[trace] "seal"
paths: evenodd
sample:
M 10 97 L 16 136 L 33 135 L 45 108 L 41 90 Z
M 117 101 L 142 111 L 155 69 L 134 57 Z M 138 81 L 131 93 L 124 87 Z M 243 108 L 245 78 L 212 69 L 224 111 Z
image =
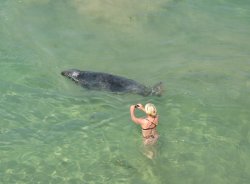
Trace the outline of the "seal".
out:
M 100 72 L 86 71 L 81 71 L 77 69 L 70 69 L 61 72 L 62 75 L 72 80 L 77 84 L 82 86 L 83 87 L 92 90 L 102 90 L 109 91 L 117 93 L 131 93 L 138 94 L 143 96 L 147 96 L 152 95 L 161 96 L 163 91 L 163 87 L 162 82 L 157 83 L 157 84 L 152 87 L 148 87 L 135 81 L 131 79 L 128 79 L 124 77 L 118 76 L 112 74 Z

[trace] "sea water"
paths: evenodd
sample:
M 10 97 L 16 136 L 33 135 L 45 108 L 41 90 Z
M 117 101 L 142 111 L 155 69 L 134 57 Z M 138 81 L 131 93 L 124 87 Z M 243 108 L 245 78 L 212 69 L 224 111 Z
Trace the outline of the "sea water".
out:
M 127 1 L 117 0 L 74 0 L 68 1 L 38 0 L 1 0 L 0 5 L 0 168 L 0 183 L 6 184 L 53 183 L 118 183 L 159 184 L 163 183 L 216 184 L 247 184 L 250 179 L 250 28 L 250 2 L 246 0 L 154 0 Z M 165 90 L 161 97 L 150 96 L 144 97 L 133 94 L 115 94 L 103 91 L 92 91 L 82 88 L 60 75 L 61 71 L 69 68 L 105 72 L 130 78 L 150 87 L 162 80 Z M 149 102 L 154 103 L 157 107 L 160 118 L 158 129 L 160 136 L 159 142 L 155 147 L 156 157 L 151 160 L 145 156 L 142 144 L 140 127 L 130 120 L 129 105 L 139 103 L 145 104 Z M 144 113 L 136 112 L 137 117 Z

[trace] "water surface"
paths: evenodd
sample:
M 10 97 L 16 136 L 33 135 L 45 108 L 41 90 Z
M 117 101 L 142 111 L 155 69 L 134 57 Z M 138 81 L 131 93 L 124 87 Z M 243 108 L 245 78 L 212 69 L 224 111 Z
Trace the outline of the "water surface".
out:
M 243 0 L 213 0 L 207 1 L 189 0 L 123 1 L 79 0 L 63 1 L 41 0 L 1 0 L 0 5 L 0 116 L 0 183 L 7 183 L 160 183 L 219 183 L 246 184 L 250 179 L 250 109 L 250 31 L 250 2 Z M 165 90 L 163 97 L 143 97 L 131 94 L 118 95 L 106 92 L 85 90 L 60 75 L 61 71 L 69 68 L 106 72 L 134 79 L 146 85 L 151 86 L 160 81 L 164 82 Z M 159 132 L 160 140 L 156 147 L 157 155 L 155 159 L 151 160 L 144 156 L 141 141 L 140 128 L 130 121 L 129 106 L 138 102 L 143 103 L 151 102 L 157 106 L 160 116 Z

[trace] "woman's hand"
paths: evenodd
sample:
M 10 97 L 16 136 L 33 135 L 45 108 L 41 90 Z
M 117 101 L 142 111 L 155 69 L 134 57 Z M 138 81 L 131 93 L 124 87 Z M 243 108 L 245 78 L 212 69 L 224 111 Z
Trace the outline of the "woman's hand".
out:
M 140 108 L 144 106 L 141 104 L 137 104 L 136 103 L 135 108 L 142 109 Z
M 136 107 L 134 108 L 137 108 L 145 112 L 144 107 L 142 104 L 138 104 L 134 106 Z

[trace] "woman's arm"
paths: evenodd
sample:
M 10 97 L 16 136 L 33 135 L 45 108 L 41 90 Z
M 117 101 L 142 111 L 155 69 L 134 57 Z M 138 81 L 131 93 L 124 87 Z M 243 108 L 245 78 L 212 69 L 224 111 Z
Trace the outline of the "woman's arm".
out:
M 143 121 L 143 119 L 141 118 L 137 118 L 134 113 L 136 106 L 135 105 L 131 105 L 130 108 L 130 113 L 132 121 L 133 121 L 137 124 L 138 124 L 142 125 Z

